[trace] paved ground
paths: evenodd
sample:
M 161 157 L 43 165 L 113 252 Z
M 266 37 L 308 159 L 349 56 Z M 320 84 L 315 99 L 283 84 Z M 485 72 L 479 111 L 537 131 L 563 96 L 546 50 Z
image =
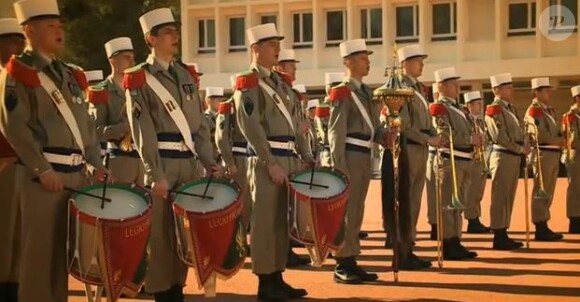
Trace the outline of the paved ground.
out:
M 479 253 L 479 257 L 473 261 L 455 262 L 445 262 L 443 269 L 434 268 L 419 272 L 400 272 L 398 283 L 394 283 L 390 268 L 392 252 L 382 248 L 384 237 L 381 230 L 379 181 L 373 181 L 367 201 L 364 229 L 371 233 L 370 238 L 363 241 L 363 253 L 359 258 L 361 263 L 366 269 L 379 272 L 381 281 L 376 284 L 348 286 L 335 284 L 332 280 L 333 261 L 329 260 L 321 269 L 288 270 L 285 277 L 292 285 L 309 289 L 310 298 L 302 301 L 370 302 L 375 301 L 449 302 L 454 301 L 546 301 L 580 301 L 580 235 L 565 235 L 565 240 L 557 243 L 543 243 L 531 242 L 531 249 L 508 252 L 491 250 L 491 235 L 464 235 L 463 243 Z M 240 273 L 228 281 L 218 283 L 218 296 L 212 300 L 204 298 L 196 286 L 195 278 L 191 271 L 187 289 L 188 301 L 250 302 L 255 300 L 257 281 L 250 271 L 248 262 Z M 555 231 L 567 232 L 568 220 L 565 215 L 565 194 L 567 183 L 565 179 L 559 179 L 552 212 L 553 220 L 549 223 Z M 425 199 L 419 227 L 420 232 L 416 250 L 418 255 L 434 259 L 437 255 L 435 242 L 427 240 L 429 227 L 426 221 L 426 203 Z M 518 191 L 512 226 L 515 238 L 524 240 L 525 236 L 523 183 Z M 71 278 L 71 301 L 85 301 L 82 285 Z M 483 222 L 489 224 L 489 185 L 483 203 Z M 142 296 L 135 299 L 123 299 L 120 301 L 148 301 L 151 297 Z M 303 255 L 305 250 L 299 250 Z

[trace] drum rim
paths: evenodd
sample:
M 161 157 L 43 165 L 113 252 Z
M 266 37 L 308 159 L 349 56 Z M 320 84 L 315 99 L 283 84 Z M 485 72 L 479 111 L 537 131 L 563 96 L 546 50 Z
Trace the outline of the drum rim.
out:
M 229 208 L 242 198 L 241 193 L 241 189 L 239 185 L 232 179 L 227 179 L 221 178 L 217 179 L 213 178 L 211 180 L 212 183 L 218 183 L 226 185 L 231 187 L 236 192 L 236 196 L 233 202 L 221 208 L 216 209 L 211 211 L 203 212 L 194 212 L 187 209 L 181 206 L 176 200 L 179 199 L 179 195 L 172 198 L 173 202 L 172 202 L 175 213 L 176 208 L 180 211 L 178 212 L 186 213 L 207 214 L 211 214 L 219 212 Z M 210 179 L 209 177 L 205 177 L 199 179 L 188 182 L 179 186 L 177 190 L 182 191 L 191 187 L 195 185 L 200 184 L 207 183 Z
M 77 205 L 76 200 L 79 196 L 82 196 L 82 194 L 76 193 L 71 194 L 69 199 L 69 203 L 72 208 L 70 212 L 73 214 L 83 217 L 92 221 L 113 222 L 124 221 L 144 216 L 150 214 L 152 209 L 152 204 L 149 193 L 137 186 L 133 185 L 129 185 L 118 183 L 111 183 L 107 185 L 107 190 L 112 189 L 119 189 L 129 191 L 134 194 L 142 197 L 146 204 L 145 209 L 136 215 L 119 219 L 104 218 L 100 218 L 93 215 L 85 212 L 80 209 Z M 99 183 L 81 187 L 79 190 L 84 192 L 96 188 L 102 188 L 103 184 Z
M 304 194 L 295 189 L 295 185 L 291 183 L 287 184 L 292 192 L 309 198 L 312 200 L 326 200 L 347 194 L 350 190 L 350 182 L 346 174 L 340 170 L 335 168 L 329 167 L 318 167 L 313 169 L 316 171 L 327 172 L 336 175 L 343 179 L 345 183 L 344 189 L 337 194 L 333 196 L 329 197 L 311 197 Z M 290 179 L 293 179 L 299 175 L 307 173 L 311 173 L 312 169 L 304 169 L 293 172 L 289 176 Z

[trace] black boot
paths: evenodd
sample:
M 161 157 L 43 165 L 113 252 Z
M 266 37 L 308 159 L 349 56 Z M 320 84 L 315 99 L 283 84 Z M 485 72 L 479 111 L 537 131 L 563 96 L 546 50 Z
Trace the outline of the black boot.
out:
M 174 302 L 184 302 L 185 299 L 183 291 L 183 287 L 180 285 L 175 285 L 170 289 L 171 295 L 171 301 Z
M 276 279 L 276 274 L 265 274 L 263 275 L 258 275 L 259 280 L 259 284 L 257 297 L 259 301 L 274 302 L 280 302 L 287 301 L 288 296 L 284 290 L 279 284 L 279 283 Z
M 480 222 L 479 218 L 474 218 L 476 219 L 469 219 L 468 222 L 467 233 L 474 234 L 476 234 L 489 233 L 491 229 L 485 226 Z
M 493 244 L 493 249 L 496 250 L 514 250 L 519 248 L 523 246 L 523 244 L 514 241 L 509 238 L 507 234 L 507 229 L 496 229 L 498 230 L 493 230 L 494 235 Z
M 384 247 L 388 249 L 392 249 L 393 248 L 392 237 L 390 233 L 387 233 L 386 235 L 385 244 L 384 242 Z
M 335 267 L 334 274 L 334 281 L 338 283 L 345 284 L 359 284 L 363 283 L 363 279 L 361 277 L 357 272 L 356 268 L 356 263 L 353 257 L 336 257 L 337 266 Z
M 10 302 L 18 302 L 18 283 L 8 283 L 7 288 L 7 301 Z
M 478 256 L 477 252 L 474 252 L 469 250 L 464 246 L 462 245 L 459 237 L 455 237 L 455 241 L 458 249 L 463 252 L 463 259 L 472 259 L 477 257 Z
M 370 273 L 366 271 L 361 267 L 357 264 L 355 257 L 351 257 L 351 263 L 353 264 L 353 268 L 356 274 L 358 274 L 362 281 L 365 282 L 373 282 L 377 280 L 378 280 L 378 274 L 374 273 Z
M 461 260 L 465 259 L 465 253 L 460 247 L 458 243 L 455 238 L 446 238 L 448 239 L 443 239 L 443 258 L 446 260 Z
M 549 228 L 547 224 L 547 221 L 541 221 L 543 222 L 539 222 L 535 223 L 536 228 L 535 235 L 535 240 L 538 241 L 557 241 L 563 239 L 563 235 L 555 233 L 551 230 Z
M 9 285 L 9 283 L 0 283 L 0 301 L 10 301 L 8 300 L 9 294 L 9 289 L 8 291 Z
M 571 217 L 570 220 L 569 229 L 569 233 L 572 234 L 580 234 L 580 217 Z
M 360 231 L 358 235 L 359 239 L 365 239 L 369 237 L 369 236 L 368 232 L 362 231 Z
M 406 260 L 398 265 L 399 270 L 403 270 L 410 271 L 423 269 L 432 267 L 432 264 L 431 262 L 427 260 L 421 259 L 413 253 L 410 253 L 406 259 Z
M 309 264 L 310 264 L 310 260 L 305 258 L 300 257 L 300 256 L 293 252 L 292 248 L 290 246 L 288 253 L 286 268 L 292 268 L 301 266 L 305 266 Z
M 173 293 L 172 289 L 171 289 L 161 292 L 154 293 L 154 296 L 155 302 L 174 302 L 173 297 Z
M 284 291 L 287 295 L 289 299 L 299 299 L 304 297 L 308 294 L 306 290 L 304 289 L 299 288 L 295 288 L 290 285 L 284 281 L 283 277 L 282 272 L 278 272 L 274 274 L 276 280 L 278 284 Z
M 437 239 L 437 224 L 431 224 L 430 240 L 432 240 L 436 241 Z

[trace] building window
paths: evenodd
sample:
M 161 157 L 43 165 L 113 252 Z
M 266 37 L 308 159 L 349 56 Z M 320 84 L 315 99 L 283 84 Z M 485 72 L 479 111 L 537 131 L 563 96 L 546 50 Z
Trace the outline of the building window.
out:
M 261 18 L 261 24 L 264 24 L 273 23 L 277 25 L 277 16 L 272 14 L 273 15 L 267 14 L 269 15 L 262 15 Z
M 202 54 L 203 53 L 215 53 L 215 19 L 203 19 L 198 21 L 198 36 L 199 38 L 198 53 Z
M 303 12 L 299 13 L 293 13 L 293 33 L 294 39 L 293 48 L 311 48 L 313 39 L 313 16 L 311 12 Z
M 244 51 L 246 50 L 245 41 L 245 21 L 244 17 L 230 17 L 229 20 L 229 51 L 231 52 Z
M 509 19 L 508 36 L 529 35 L 534 35 L 536 26 L 536 1 L 523 1 L 525 2 L 514 3 L 510 3 L 508 11 L 509 15 Z
M 347 34 L 346 31 L 346 13 L 343 9 L 339 11 L 326 11 L 326 28 L 327 38 L 326 45 L 327 47 L 338 46 L 339 43 L 346 39 Z
M 367 41 L 367 44 L 382 44 L 382 8 L 370 8 L 368 9 L 361 9 L 361 37 Z
M 433 16 L 432 20 L 433 24 L 433 41 L 452 40 L 456 40 L 457 18 L 457 5 L 454 1 L 453 3 L 445 3 L 433 4 L 432 8 L 433 10 Z
M 561 30 L 568 31 L 572 29 L 577 30 L 577 25 L 576 21 L 578 17 L 578 0 L 550 0 L 550 31 L 557 31 Z M 563 7 L 569 9 L 573 15 L 572 19 L 564 17 L 562 10 Z
M 418 5 L 413 5 L 409 6 L 400 6 L 396 7 L 396 42 L 402 43 L 409 42 L 418 42 L 419 30 L 419 21 L 418 19 L 419 9 Z

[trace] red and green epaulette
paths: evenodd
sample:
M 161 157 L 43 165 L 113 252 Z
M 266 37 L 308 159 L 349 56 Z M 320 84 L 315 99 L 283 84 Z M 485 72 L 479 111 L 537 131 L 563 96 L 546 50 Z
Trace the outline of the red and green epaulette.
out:
M 38 72 L 31 64 L 31 58 L 28 53 L 24 53 L 17 57 L 13 56 L 11 57 L 6 65 L 7 72 L 12 78 L 18 82 L 20 82 L 29 88 L 35 88 L 40 87 L 40 80 L 38 76 Z
M 569 112 L 563 115 L 562 118 L 562 122 L 561 120 L 562 125 L 567 126 L 568 126 L 576 122 L 578 118 L 577 119 L 577 115 L 574 112 L 570 111 Z
M 430 104 L 429 108 L 429 112 L 432 117 L 439 117 L 448 114 L 448 112 L 447 108 L 443 103 L 438 102 Z
M 88 87 L 88 82 L 85 74 L 83 69 L 79 66 L 69 63 L 65 63 L 65 67 L 66 66 L 71 70 L 76 81 L 79 87 L 84 91 L 89 88 Z
M 486 107 L 486 109 L 485 114 L 488 116 L 493 117 L 499 114 L 503 111 L 502 107 L 498 102 L 494 102 Z
M 528 108 L 527 115 L 535 119 L 541 118 L 543 115 L 543 110 L 541 106 L 537 103 L 536 102 L 532 102 L 531 106 Z
M 235 85 L 237 90 L 244 91 L 251 89 L 252 89 L 258 86 L 259 81 L 258 77 L 256 73 L 252 71 L 248 71 L 238 75 L 236 79 L 236 85 Z
M 146 82 L 146 77 L 145 70 L 142 68 L 148 63 L 144 62 L 133 67 L 125 70 L 123 80 L 123 86 L 125 89 L 132 90 L 140 88 L 144 86 Z
M 315 109 L 315 116 L 319 118 L 328 118 L 330 115 L 330 107 L 328 106 L 317 106 Z
M 343 83 L 334 87 L 329 91 L 328 100 L 330 103 L 334 103 L 340 101 L 350 99 L 351 94 L 351 90 L 346 86 L 347 85 Z
M 109 94 L 107 86 L 109 82 L 106 80 L 92 86 L 89 86 L 88 93 L 88 101 L 93 104 L 104 104 L 108 102 L 109 98 Z
M 277 72 L 277 73 L 286 84 L 290 87 L 294 86 L 292 84 L 293 80 L 291 75 L 286 73 L 281 72 Z
M 233 106 L 231 101 L 224 101 L 226 102 L 221 102 L 218 107 L 218 113 L 220 114 L 227 115 L 232 113 Z

